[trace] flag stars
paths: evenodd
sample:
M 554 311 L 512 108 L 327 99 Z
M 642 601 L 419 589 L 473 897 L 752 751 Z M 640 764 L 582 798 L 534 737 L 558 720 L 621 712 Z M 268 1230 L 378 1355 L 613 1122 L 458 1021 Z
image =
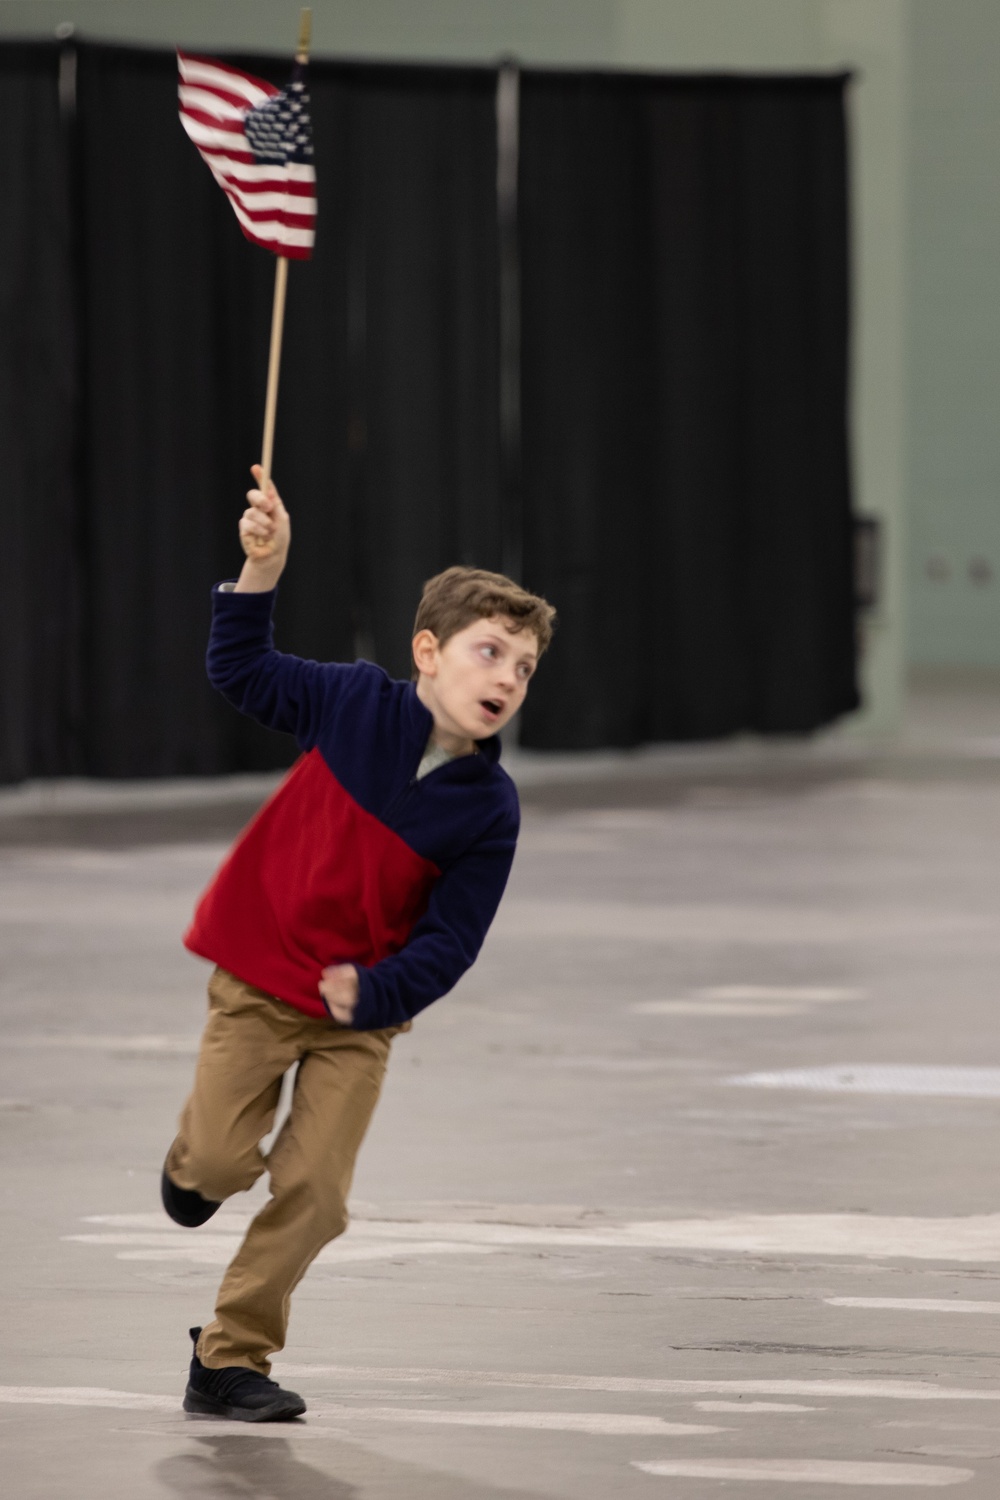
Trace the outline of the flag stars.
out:
M 304 93 L 299 84 L 290 86 L 303 97 L 290 98 L 289 93 L 280 94 L 249 111 L 245 118 L 245 130 L 255 157 L 261 162 L 276 162 L 283 165 L 295 161 L 302 162 L 310 159 L 312 155 L 308 118 L 303 105 Z

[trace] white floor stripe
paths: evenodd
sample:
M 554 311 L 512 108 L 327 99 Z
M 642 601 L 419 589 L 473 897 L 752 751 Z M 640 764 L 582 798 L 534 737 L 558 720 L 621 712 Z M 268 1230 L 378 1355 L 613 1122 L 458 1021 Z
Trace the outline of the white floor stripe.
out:
M 240 1245 L 241 1235 L 200 1235 L 182 1238 L 177 1234 L 166 1232 L 162 1234 L 128 1233 L 64 1236 L 66 1241 L 90 1244 L 137 1247 L 116 1250 L 116 1259 L 132 1262 L 176 1262 L 220 1266 L 228 1265 Z M 439 1255 L 479 1255 L 496 1253 L 500 1246 L 434 1241 L 392 1240 L 373 1243 L 351 1237 L 327 1246 L 318 1254 L 314 1265 L 337 1265 Z
M 670 999 L 656 999 L 632 1003 L 628 1008 L 631 1013 L 641 1015 L 677 1015 L 775 1017 L 803 1014 L 811 1005 L 864 999 L 864 991 L 854 988 L 826 986 L 797 986 L 738 984 L 702 988 L 692 996 Z
M 725 1080 L 727 1084 L 744 1087 L 858 1094 L 995 1098 L 1000 1097 L 1000 1067 L 841 1064 L 833 1066 L 755 1073 L 731 1077 Z
M 691 1436 L 714 1435 L 729 1429 L 713 1425 L 669 1422 L 657 1417 L 631 1414 L 529 1411 L 455 1411 L 384 1407 L 362 1407 L 338 1403 L 308 1402 L 309 1416 L 318 1419 L 329 1418 L 426 1425 L 564 1432 L 603 1436 Z M 123 1411 L 179 1411 L 180 1395 L 159 1396 L 97 1388 L 0 1386 L 0 1404 L 101 1408 Z
M 717 1434 L 730 1429 L 716 1426 L 667 1422 L 658 1417 L 632 1414 L 531 1411 L 450 1411 L 413 1408 L 367 1407 L 308 1402 L 309 1414 L 321 1418 L 348 1418 L 422 1425 L 566 1432 L 603 1436 L 688 1436 Z
M 716 1400 L 712 1401 L 697 1401 L 693 1404 L 698 1411 L 722 1413 L 742 1412 L 747 1413 L 800 1413 L 825 1410 L 825 1408 L 802 1404 L 750 1401 Z
M 1000 1214 L 944 1218 L 895 1217 L 849 1214 L 743 1214 L 727 1218 L 629 1222 L 584 1228 L 490 1222 L 402 1221 L 356 1221 L 346 1239 L 322 1253 L 332 1262 L 381 1258 L 423 1245 L 425 1253 L 461 1253 L 458 1247 L 538 1247 L 614 1249 L 696 1249 L 781 1256 L 813 1255 L 971 1262 L 1000 1261 Z M 218 1234 L 166 1229 L 161 1217 L 158 1234 L 101 1234 L 68 1237 L 93 1244 L 121 1244 L 152 1253 L 141 1258 L 192 1259 L 199 1243 L 219 1249 L 232 1243 Z M 434 1246 L 449 1246 L 447 1251 L 434 1250 Z
M 150 1248 L 169 1248 L 180 1247 L 189 1242 L 196 1242 L 203 1247 L 223 1248 L 231 1255 L 240 1245 L 240 1235 L 220 1233 L 207 1229 L 193 1236 L 168 1227 L 163 1227 L 157 1232 L 99 1232 L 62 1236 L 65 1242 L 107 1246 L 128 1246 Z
M 26 1050 L 50 1050 L 54 1049 L 125 1052 L 131 1053 L 185 1056 L 197 1055 L 201 1039 L 196 1035 L 154 1034 L 85 1034 L 51 1033 L 47 1034 L 16 1035 L 5 1038 L 5 1047 Z
M 801 1014 L 807 1009 L 806 1005 L 784 1002 L 760 1002 L 695 1000 L 668 1000 L 664 999 L 636 1003 L 628 1007 L 631 1013 L 643 1015 L 695 1015 L 707 1017 L 780 1017 Z
M 101 1388 L 0 1386 L 0 1404 L 20 1404 L 93 1407 L 121 1410 L 164 1411 L 176 1412 L 179 1406 L 179 1396 L 158 1396 Z
M 1000 1315 L 1000 1301 L 957 1299 L 942 1299 L 855 1297 L 828 1297 L 823 1299 L 826 1304 L 841 1307 L 968 1314 L 987 1316 Z
M 103 1214 L 82 1216 L 82 1223 L 105 1225 L 111 1228 L 147 1231 L 187 1236 L 190 1232 L 172 1224 L 161 1209 L 153 1212 L 122 1214 Z M 226 1232 L 243 1234 L 253 1215 L 253 1211 L 238 1209 L 226 1206 L 212 1218 L 209 1233 Z
M 633 1467 L 656 1476 L 788 1483 L 880 1487 L 941 1487 L 964 1483 L 975 1476 L 971 1469 L 926 1465 L 820 1460 L 753 1460 L 705 1460 L 671 1459 L 648 1462 L 634 1462 Z
M 715 986 L 702 989 L 700 993 L 708 999 L 738 1001 L 771 1000 L 799 1001 L 809 1003 L 823 1003 L 858 1000 L 865 997 L 865 991 L 854 987 L 805 985 L 796 986 L 744 984 L 740 985 Z
M 452 1255 L 487 1255 L 495 1253 L 499 1247 L 436 1242 L 418 1243 L 409 1240 L 368 1245 L 361 1243 L 325 1247 L 312 1264 L 332 1266 L 429 1256 Z M 117 1252 L 116 1259 L 133 1262 L 174 1262 L 182 1260 L 188 1263 L 221 1266 L 228 1265 L 237 1249 L 202 1248 L 198 1244 L 168 1249 L 126 1250 Z
M 341 1379 L 348 1383 L 370 1381 L 378 1383 L 439 1384 L 454 1387 L 501 1387 L 647 1394 L 685 1397 L 704 1396 L 763 1396 L 879 1400 L 1000 1402 L 1000 1389 L 989 1389 L 941 1386 L 922 1381 L 818 1379 L 812 1380 L 766 1379 L 735 1379 L 699 1380 L 451 1369 L 420 1367 L 362 1367 L 343 1365 L 304 1365 L 276 1360 L 275 1373 L 285 1380 L 313 1377 Z

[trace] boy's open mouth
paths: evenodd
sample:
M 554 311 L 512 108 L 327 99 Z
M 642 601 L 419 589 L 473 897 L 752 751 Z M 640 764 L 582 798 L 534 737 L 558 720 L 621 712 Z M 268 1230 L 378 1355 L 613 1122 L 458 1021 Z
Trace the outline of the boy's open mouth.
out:
M 492 717 L 499 717 L 502 711 L 503 705 L 499 700 L 481 700 L 481 705 Z

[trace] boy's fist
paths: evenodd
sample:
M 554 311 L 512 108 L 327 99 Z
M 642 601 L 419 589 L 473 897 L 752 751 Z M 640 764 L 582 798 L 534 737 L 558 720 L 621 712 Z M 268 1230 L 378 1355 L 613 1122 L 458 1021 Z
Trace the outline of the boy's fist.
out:
M 290 519 L 279 494 L 273 483 L 269 482 L 266 495 L 259 487 L 247 491 L 248 507 L 241 518 L 239 525 L 240 540 L 247 558 L 252 562 L 264 562 L 283 567 L 290 543 Z M 262 477 L 262 470 L 259 464 L 251 465 L 251 470 L 259 486 Z
M 319 990 L 327 1005 L 334 1020 L 343 1025 L 350 1026 L 358 999 L 359 984 L 357 970 L 352 964 L 328 966 L 323 971 L 319 986 Z

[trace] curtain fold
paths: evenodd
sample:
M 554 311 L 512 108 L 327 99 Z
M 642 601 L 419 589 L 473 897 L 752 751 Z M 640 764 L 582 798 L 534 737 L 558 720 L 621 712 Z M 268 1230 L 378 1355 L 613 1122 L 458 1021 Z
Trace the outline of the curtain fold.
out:
M 409 631 L 422 581 L 457 557 L 496 557 L 496 298 L 492 76 L 488 71 L 344 67 L 319 63 L 309 73 L 320 204 L 315 258 L 291 267 L 276 439 L 275 478 L 292 513 L 294 544 L 278 607 L 280 645 L 305 655 L 342 659 L 370 653 L 395 672 L 409 672 Z M 288 740 L 257 731 L 217 702 L 202 669 L 210 581 L 238 571 L 237 519 L 259 444 L 274 259 L 244 241 L 226 201 L 176 122 L 174 59 L 117 48 L 85 47 L 81 58 L 80 99 L 86 233 L 88 496 L 90 565 L 88 767 L 96 775 L 205 773 L 283 764 L 289 755 Z M 241 64 L 281 80 L 288 61 L 240 60 Z
M 80 527 L 78 469 L 78 368 L 73 201 L 68 123 L 61 115 L 59 96 L 60 50 L 53 44 L 7 44 L 0 48 L 0 108 L 6 130 L 0 159 L 0 379 L 0 468 L 2 496 L 0 539 L 0 782 L 78 772 L 81 768 L 81 657 L 78 628 Z
M 522 77 L 520 234 L 522 259 L 526 580 L 560 605 L 562 636 L 525 710 L 523 740 L 532 747 L 575 748 L 712 737 L 742 730 L 804 733 L 857 706 L 846 418 L 848 308 L 844 79 L 658 78 L 534 73 Z
M 254 727 L 222 703 L 204 678 L 210 584 L 238 573 L 241 562 L 236 526 L 251 479 L 247 466 L 258 457 L 275 259 L 244 241 L 228 203 L 178 125 L 176 63 L 172 55 L 84 45 L 79 64 L 79 144 L 84 222 L 87 567 L 88 771 L 99 776 L 203 774 L 280 766 L 290 757 L 288 741 Z M 293 514 L 296 550 L 278 605 L 282 644 L 309 654 L 351 655 L 346 535 L 330 493 L 336 487 L 342 402 L 342 273 L 335 235 L 320 238 L 315 262 L 292 268 L 274 473 Z M 328 121 L 337 105 L 321 91 L 315 102 L 320 171 Z
M 353 486 L 359 648 L 402 677 L 410 675 L 410 631 L 422 584 L 428 577 L 457 561 L 498 569 L 501 555 L 498 382 L 499 303 L 496 198 L 495 71 L 488 69 L 366 67 L 347 74 L 349 202 L 343 223 L 349 249 Z

